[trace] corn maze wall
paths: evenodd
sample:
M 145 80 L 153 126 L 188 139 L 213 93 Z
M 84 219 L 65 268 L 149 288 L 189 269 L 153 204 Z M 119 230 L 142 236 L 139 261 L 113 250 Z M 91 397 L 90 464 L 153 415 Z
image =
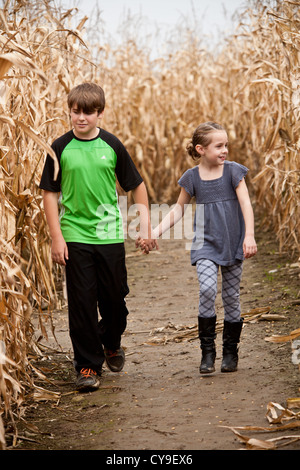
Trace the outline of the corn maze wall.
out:
M 57 286 L 62 272 L 51 263 L 50 243 L 38 186 L 45 155 L 54 139 L 70 128 L 66 99 L 69 89 L 84 81 L 95 81 L 104 87 L 107 103 L 103 126 L 115 134 L 125 143 L 144 179 L 152 202 L 175 202 L 178 193 L 177 180 L 192 163 L 186 155 L 185 146 L 196 126 L 202 121 L 215 120 L 227 127 L 230 141 L 230 157 L 250 167 L 251 189 L 256 208 L 266 224 L 276 232 L 280 249 L 292 252 L 297 259 L 300 253 L 299 231 L 300 209 L 300 167 L 299 160 L 300 138 L 300 24 L 299 1 L 285 0 L 270 3 L 258 2 L 243 13 L 239 26 L 226 41 L 216 55 L 208 52 L 190 30 L 183 42 L 166 57 L 150 60 L 148 53 L 132 39 L 115 49 L 109 44 L 89 45 L 85 28 L 88 18 L 79 18 L 74 28 L 74 12 L 55 8 L 53 0 L 33 1 L 3 1 L 0 16 L 0 221 L 0 276 L 1 280 L 0 303 L 0 447 L 5 448 L 4 419 L 14 423 L 22 414 L 27 395 L 35 388 L 33 369 L 30 358 L 40 350 L 33 340 L 32 311 L 39 312 L 41 334 L 47 335 L 47 319 L 43 312 L 59 307 L 60 298 Z

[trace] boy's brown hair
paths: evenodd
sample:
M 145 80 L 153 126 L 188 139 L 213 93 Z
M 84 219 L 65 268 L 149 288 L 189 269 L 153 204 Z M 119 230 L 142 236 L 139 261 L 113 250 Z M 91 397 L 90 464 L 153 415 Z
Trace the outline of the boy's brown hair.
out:
M 75 105 L 78 110 L 88 114 L 97 111 L 99 115 L 104 110 L 105 106 L 105 95 L 103 90 L 98 84 L 92 83 L 86 82 L 88 83 L 83 83 L 73 88 L 69 93 L 67 101 L 70 111 Z

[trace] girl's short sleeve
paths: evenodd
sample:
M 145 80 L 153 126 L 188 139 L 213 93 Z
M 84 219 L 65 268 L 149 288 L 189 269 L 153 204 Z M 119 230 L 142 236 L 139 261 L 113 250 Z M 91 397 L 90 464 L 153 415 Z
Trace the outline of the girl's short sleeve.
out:
M 188 194 L 192 197 L 195 195 L 194 192 L 194 187 L 192 173 L 192 169 L 190 169 L 186 171 L 178 181 L 178 183 L 181 187 L 185 189 Z
M 243 178 L 247 175 L 248 171 L 248 168 L 238 163 L 234 162 L 232 162 L 231 168 L 231 172 L 232 184 L 234 188 L 235 189 Z

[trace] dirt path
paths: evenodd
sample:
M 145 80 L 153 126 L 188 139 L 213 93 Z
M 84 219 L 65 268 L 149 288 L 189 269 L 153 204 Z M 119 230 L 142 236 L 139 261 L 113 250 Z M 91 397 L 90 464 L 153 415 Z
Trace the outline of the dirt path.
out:
M 28 440 L 20 440 L 17 449 L 64 450 L 174 450 L 178 451 L 199 450 L 237 450 L 245 447 L 227 426 L 269 426 L 266 416 L 267 404 L 274 401 L 285 407 L 287 398 L 299 396 L 299 367 L 293 363 L 290 343 L 276 344 L 264 341 L 266 336 L 289 333 L 300 326 L 300 296 L 299 269 L 293 260 L 276 252 L 276 243 L 265 236 L 258 240 L 260 254 L 245 263 L 241 294 L 243 312 L 248 312 L 255 308 L 271 307 L 270 313 L 285 315 L 286 320 L 272 322 L 267 320 L 246 323 L 243 329 L 238 372 L 230 374 L 220 373 L 221 353 L 221 333 L 217 337 L 216 373 L 208 376 L 200 376 L 199 369 L 200 352 L 195 327 L 197 320 L 198 286 L 195 270 L 189 263 L 189 254 L 183 241 L 166 240 L 160 241 L 160 251 L 146 256 L 137 256 L 132 241 L 127 243 L 127 264 L 131 291 L 127 301 L 130 312 L 127 329 L 123 343 L 127 356 L 125 368 L 119 375 L 105 369 L 100 391 L 82 395 L 73 392 L 73 372 L 65 311 L 55 314 L 56 334 L 64 353 L 49 353 L 45 359 L 37 364 L 52 383 L 39 382 L 42 387 L 63 394 L 58 401 L 34 402 L 29 406 L 25 417 L 28 425 L 23 434 Z M 299 429 L 278 434 L 245 432 L 244 435 L 266 439 L 300 433 Z M 221 298 L 218 293 L 217 308 L 218 319 L 222 322 Z M 300 449 L 300 440 L 282 449 Z M 57 345 L 50 339 L 49 344 L 57 349 Z

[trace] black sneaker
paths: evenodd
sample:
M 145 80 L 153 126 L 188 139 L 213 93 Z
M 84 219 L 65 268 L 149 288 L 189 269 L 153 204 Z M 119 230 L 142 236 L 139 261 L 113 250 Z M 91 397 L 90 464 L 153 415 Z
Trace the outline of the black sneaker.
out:
M 104 352 L 107 365 L 112 372 L 119 372 L 123 369 L 125 362 L 125 353 L 122 347 L 121 347 L 115 351 L 112 351 L 108 349 L 104 348 Z
M 97 372 L 91 369 L 86 368 L 82 368 L 78 374 L 77 377 L 76 385 L 76 389 L 80 392 L 84 392 L 93 391 L 98 389 L 100 385 L 100 380 L 97 374 Z

